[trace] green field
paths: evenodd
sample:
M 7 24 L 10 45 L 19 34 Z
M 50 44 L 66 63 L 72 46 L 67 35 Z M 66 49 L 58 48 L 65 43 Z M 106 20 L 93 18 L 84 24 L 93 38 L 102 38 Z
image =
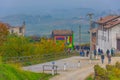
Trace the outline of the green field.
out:
M 19 68 L 13 66 L 8 64 L 0 64 L 0 80 L 50 80 L 48 79 L 52 76 L 50 74 L 36 73 L 31 72 L 27 71 L 24 71 Z

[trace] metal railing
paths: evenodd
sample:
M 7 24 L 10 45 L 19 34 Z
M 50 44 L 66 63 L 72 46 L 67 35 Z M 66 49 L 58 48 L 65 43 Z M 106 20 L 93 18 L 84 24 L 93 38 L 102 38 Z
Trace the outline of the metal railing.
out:
M 19 63 L 23 65 L 29 65 L 33 64 L 46 62 L 60 59 L 71 56 L 78 55 L 78 53 L 71 53 L 67 54 L 67 53 L 62 52 L 60 53 L 53 53 L 40 55 L 36 55 L 26 56 L 22 56 L 18 57 L 20 56 L 14 57 L 2 57 L 2 62 L 5 63 L 14 63 L 12 64 L 16 63 Z
M 53 75 L 57 74 L 57 66 L 55 65 L 43 65 L 43 74 L 45 71 L 50 71 L 52 72 L 52 76 Z M 47 69 L 44 67 L 49 67 L 51 68 L 48 70 L 48 68 Z

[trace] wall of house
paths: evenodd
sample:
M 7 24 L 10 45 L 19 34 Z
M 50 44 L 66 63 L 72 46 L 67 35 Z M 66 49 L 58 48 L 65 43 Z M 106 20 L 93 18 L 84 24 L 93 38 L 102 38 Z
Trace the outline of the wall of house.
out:
M 112 37 L 108 37 L 108 36 L 110 32 L 107 31 L 109 30 L 104 31 L 100 30 L 98 30 L 98 35 L 97 42 L 98 40 L 97 49 L 99 48 L 102 49 L 104 53 L 105 53 L 107 49 L 111 49 L 111 39 L 110 38 Z
M 97 49 L 99 49 L 97 48 L 103 49 L 104 54 L 108 48 L 110 50 L 112 48 L 118 49 L 117 48 L 117 35 L 119 34 L 120 36 L 120 25 L 116 25 L 118 26 L 115 26 L 112 28 L 104 30 L 106 31 L 98 30 L 97 39 L 97 47 L 96 45 Z
M 120 35 L 120 24 L 116 26 L 111 29 L 111 33 L 112 41 L 112 47 L 116 49 L 117 49 L 117 35 Z
M 14 33 L 18 35 L 19 36 L 24 36 L 25 32 L 25 27 L 21 27 L 23 28 L 20 27 L 12 27 L 9 29 L 10 34 L 13 34 Z M 20 28 L 21 28 L 21 32 L 20 29 Z
M 73 41 L 73 36 L 54 36 L 54 39 L 55 43 L 63 42 L 64 44 L 71 48 L 73 48 L 73 44 L 74 46 Z

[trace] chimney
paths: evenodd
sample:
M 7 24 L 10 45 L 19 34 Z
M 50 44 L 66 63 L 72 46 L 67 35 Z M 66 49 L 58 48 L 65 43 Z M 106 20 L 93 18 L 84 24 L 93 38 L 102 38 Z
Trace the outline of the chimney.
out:
M 100 20 L 101 21 L 104 19 L 101 17 Z

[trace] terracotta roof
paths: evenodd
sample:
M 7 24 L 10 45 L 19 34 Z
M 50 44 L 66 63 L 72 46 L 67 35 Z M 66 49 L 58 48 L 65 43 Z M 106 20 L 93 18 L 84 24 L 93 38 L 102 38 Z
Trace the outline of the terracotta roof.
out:
M 102 17 L 97 21 L 97 23 L 102 24 L 103 24 L 110 21 L 119 17 L 120 17 L 120 16 L 112 15 L 108 15 L 110 16 Z
M 73 31 L 69 30 L 53 30 L 52 33 L 54 35 L 72 35 Z
M 115 21 L 111 21 L 106 24 L 107 25 L 103 27 L 106 28 L 111 28 L 119 24 L 120 24 L 120 18 L 118 19 L 113 20 Z
M 101 26 L 105 26 L 103 27 L 107 29 L 110 28 L 111 28 L 119 24 L 120 24 L 120 16 L 111 15 L 110 17 L 110 15 L 99 19 L 97 22 L 99 25 L 100 23 L 99 30 Z

